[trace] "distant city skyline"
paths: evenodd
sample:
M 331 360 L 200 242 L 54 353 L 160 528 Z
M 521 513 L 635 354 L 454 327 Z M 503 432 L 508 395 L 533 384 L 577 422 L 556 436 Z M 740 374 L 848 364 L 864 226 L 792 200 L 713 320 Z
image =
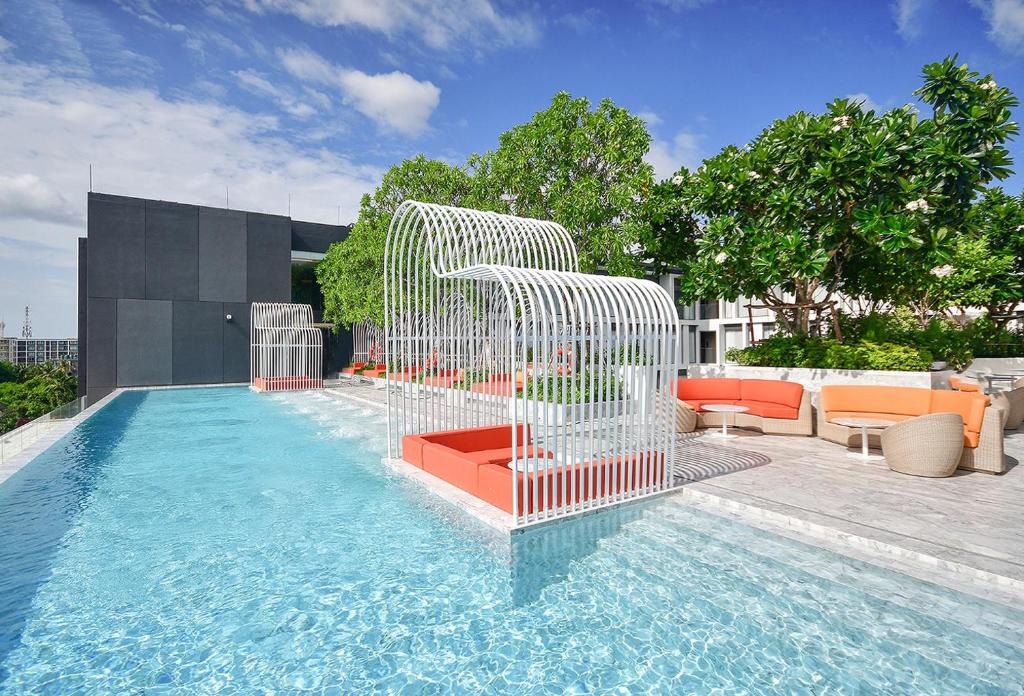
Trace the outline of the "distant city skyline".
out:
M 90 166 L 95 191 L 219 206 L 287 214 L 299 219 L 332 223 L 354 221 L 360 196 L 373 189 L 387 167 L 417 153 L 461 164 L 469 154 L 496 147 L 498 134 L 544 108 L 559 89 L 596 101 L 606 97 L 644 117 L 654 139 L 648 159 L 660 178 L 697 163 L 729 143 L 745 144 L 772 121 L 800 109 L 819 111 L 834 97 L 851 97 L 880 110 L 911 102 L 924 64 L 952 54 L 1024 97 L 1024 0 L 907 0 L 852 3 L 674 0 L 581 4 L 560 0 L 527 6 L 492 0 L 453 0 L 441 8 L 424 0 L 321 0 L 219 0 L 203 3 L 120 0 L 116 3 L 89 3 L 70 0 L 17 0 L 0 8 L 0 159 L 6 166 L 0 177 L 0 317 L 20 336 L 21 310 L 32 305 L 35 336 L 76 336 L 77 237 L 83 236 Z M 1024 165 L 1024 147 L 1019 139 L 1009 145 L 1019 171 Z M 1019 193 L 1024 178 L 1018 173 L 1001 185 Z

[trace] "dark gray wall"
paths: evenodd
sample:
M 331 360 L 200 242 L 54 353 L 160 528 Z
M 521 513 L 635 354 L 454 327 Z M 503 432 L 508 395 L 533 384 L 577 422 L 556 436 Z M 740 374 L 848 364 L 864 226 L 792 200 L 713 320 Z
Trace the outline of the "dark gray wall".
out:
M 249 381 L 249 318 L 252 301 L 291 302 L 291 250 L 322 252 L 333 242 L 347 237 L 348 228 L 293 221 L 287 217 L 92 193 L 88 197 L 88 239 L 81 239 L 79 285 L 80 391 L 95 400 L 118 386 L 146 386 Z

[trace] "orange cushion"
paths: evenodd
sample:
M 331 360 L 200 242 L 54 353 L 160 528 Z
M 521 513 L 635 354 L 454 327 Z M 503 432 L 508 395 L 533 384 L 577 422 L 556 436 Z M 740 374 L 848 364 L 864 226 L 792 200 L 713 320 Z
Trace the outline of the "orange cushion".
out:
M 537 498 L 542 507 L 550 508 L 570 500 L 577 502 L 589 500 L 592 490 L 601 496 L 607 491 L 619 491 L 624 488 L 634 490 L 649 484 L 648 470 L 656 481 L 660 478 L 663 463 L 661 458 L 641 458 L 633 455 L 578 465 L 562 470 L 554 469 L 539 473 L 536 478 L 517 472 L 517 496 L 519 500 L 519 512 L 534 512 L 534 488 L 537 487 Z M 506 465 L 486 464 L 478 468 L 477 496 L 508 513 L 512 514 L 512 471 Z M 609 463 L 620 465 L 617 470 L 604 465 Z M 556 484 L 558 489 L 557 499 L 555 495 Z
M 512 461 L 513 457 L 513 450 L 510 446 L 506 448 L 499 448 L 469 451 L 464 453 L 465 457 L 480 464 L 490 463 L 501 464 L 506 464 Z M 547 452 L 542 448 L 537 448 L 521 445 L 517 447 L 519 459 L 532 456 L 551 458 L 553 457 L 553 452 Z
M 794 409 L 798 409 L 803 395 L 803 387 L 800 383 L 775 380 L 743 379 L 740 386 L 741 401 L 745 402 L 749 401 L 782 405 Z
M 462 452 L 466 452 L 502 448 L 512 448 L 512 427 L 509 423 L 503 425 L 479 427 L 422 434 L 425 441 L 443 445 Z M 526 439 L 523 438 L 523 425 L 519 424 L 517 428 L 517 442 L 527 444 L 530 438 L 529 428 L 526 429 Z
M 747 413 L 765 418 L 789 419 L 787 420 L 797 419 L 799 415 L 799 409 L 794 407 L 773 402 L 766 402 L 747 400 L 736 401 L 737 406 L 744 406 L 748 409 Z
M 858 412 L 832 411 L 828 413 L 826 420 L 832 422 L 837 420 L 849 418 L 856 419 L 871 419 L 886 420 L 896 422 L 900 422 L 915 417 L 910 415 L 881 412 Z
M 724 403 L 741 398 L 740 387 L 741 380 L 730 378 L 695 378 L 677 380 L 676 384 L 677 398 L 684 401 L 711 399 L 712 400 L 720 400 Z
M 968 431 L 965 426 L 965 441 L 964 446 L 968 448 L 974 448 L 978 447 L 980 440 L 980 433 Z
M 477 469 L 479 464 L 469 459 L 464 455 L 450 448 L 432 443 L 426 443 L 423 448 L 423 470 L 448 482 L 465 491 L 475 495 L 477 491 Z
M 981 385 L 970 383 L 966 383 L 962 382 L 958 387 L 959 391 L 967 393 L 982 393 Z
M 930 413 L 946 412 L 959 414 L 963 419 L 966 431 L 980 433 L 989 398 L 975 393 L 963 391 L 959 392 L 944 390 L 933 390 L 931 394 Z
M 820 407 L 826 412 L 826 418 L 830 420 L 832 411 L 855 412 L 864 414 L 879 413 L 883 412 L 911 416 L 923 415 L 929 413 L 932 390 L 923 388 L 856 385 L 826 385 L 821 388 Z
M 423 446 L 428 443 L 422 436 L 416 435 L 407 435 L 402 438 L 402 458 L 406 461 L 420 468 L 423 468 L 422 457 Z

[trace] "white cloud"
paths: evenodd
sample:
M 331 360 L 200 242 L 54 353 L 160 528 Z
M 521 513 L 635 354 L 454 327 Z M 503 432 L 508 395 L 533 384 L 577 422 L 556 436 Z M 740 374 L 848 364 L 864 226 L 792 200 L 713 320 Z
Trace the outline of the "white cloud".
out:
M 5 53 L 13 49 L 14 44 L 7 39 L 0 35 L 0 54 Z
M 0 219 L 29 220 L 73 224 L 82 221 L 81 211 L 76 209 L 59 191 L 33 173 L 23 173 L 12 176 L 0 176 Z
M 496 45 L 507 46 L 533 43 L 539 35 L 538 24 L 527 15 L 505 14 L 497 10 L 489 0 L 450 0 L 446 3 L 430 0 L 314 0 L 240 0 L 248 9 L 256 13 L 275 12 L 294 15 L 307 23 L 319 26 L 356 26 L 376 31 L 391 37 L 409 34 L 417 36 L 433 49 L 448 49 L 468 44 L 480 48 Z
M 1024 0 L 971 0 L 973 4 L 981 9 L 990 27 L 988 37 L 1002 49 L 1010 53 L 1024 54 Z
M 426 129 L 428 119 L 439 103 L 441 90 L 430 81 L 419 81 L 406 73 L 398 71 L 373 75 L 335 65 L 307 48 L 294 49 L 279 49 L 277 53 L 287 71 L 300 80 L 339 89 L 344 102 L 385 128 L 411 136 L 417 135 Z
M 917 38 L 921 33 L 920 21 L 922 11 L 931 0 L 896 0 L 892 6 L 892 10 L 898 33 L 908 40 Z
M 75 334 L 75 273 L 78 236 L 83 236 L 89 163 L 94 166 L 94 187 L 97 191 L 218 206 L 223 205 L 225 185 L 229 187 L 231 207 L 281 214 L 286 213 L 290 192 L 293 218 L 330 223 L 336 222 L 339 203 L 347 220 L 355 216 L 361 194 L 371 190 L 382 174 L 378 167 L 362 166 L 326 150 L 307 150 L 283 139 L 277 119 L 194 98 L 169 100 L 146 88 L 113 88 L 45 68 L 0 60 L 0 159 L 8 176 L 0 182 L 0 269 L 0 316 L 15 317 L 26 304 L 32 304 L 38 335 Z
M 644 121 L 649 128 L 659 125 L 662 121 L 661 117 L 656 113 L 648 111 L 643 111 L 635 114 Z
M 664 179 L 669 177 L 683 166 L 692 170 L 700 164 L 701 158 L 700 135 L 688 132 L 680 132 L 670 141 L 654 139 L 645 159 L 654 169 L 656 179 Z
M 308 118 L 316 113 L 316 109 L 306 103 L 299 100 L 286 89 L 276 86 L 259 73 L 253 70 L 241 70 L 233 73 L 238 79 L 241 86 L 251 92 L 271 98 L 278 106 L 291 115 L 297 118 Z
M 861 104 L 861 108 L 865 111 L 872 110 L 879 114 L 885 110 L 866 93 L 862 92 L 846 95 L 845 99 Z

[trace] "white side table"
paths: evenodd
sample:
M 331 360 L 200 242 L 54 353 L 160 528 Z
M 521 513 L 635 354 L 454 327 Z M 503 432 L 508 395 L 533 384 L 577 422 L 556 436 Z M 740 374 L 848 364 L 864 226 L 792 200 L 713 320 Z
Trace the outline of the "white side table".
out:
M 748 411 L 748 407 L 728 404 L 709 404 L 700 406 L 701 411 L 713 412 L 725 414 L 732 413 L 740 413 Z M 710 434 L 714 437 L 725 439 L 732 439 L 738 437 L 728 433 L 728 416 L 723 414 L 722 431 Z
M 880 461 L 884 460 L 884 456 L 880 455 L 873 455 L 869 453 L 868 440 L 868 429 L 879 429 L 886 428 L 896 423 L 896 421 L 882 419 L 868 418 L 837 418 L 831 422 L 848 427 L 858 427 L 861 429 L 862 451 L 859 453 L 848 452 L 847 456 L 851 458 L 858 459 L 862 461 Z

